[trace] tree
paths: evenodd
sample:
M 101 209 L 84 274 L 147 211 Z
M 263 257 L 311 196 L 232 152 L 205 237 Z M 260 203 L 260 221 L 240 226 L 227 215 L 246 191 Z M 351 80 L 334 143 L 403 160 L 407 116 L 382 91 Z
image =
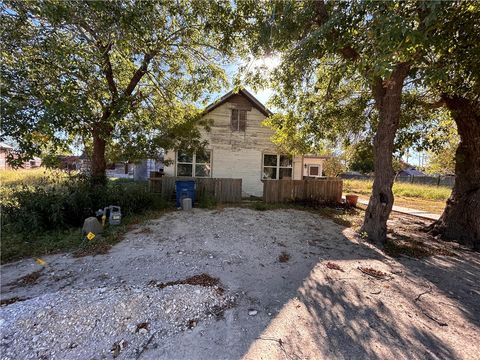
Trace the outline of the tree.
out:
M 436 147 L 428 152 L 428 162 L 426 168 L 426 172 L 432 174 L 437 174 L 450 175 L 455 173 L 455 156 L 459 143 L 460 139 L 457 131 L 455 122 L 449 117 L 442 125 L 443 125 L 442 131 L 438 131 L 429 136 L 441 138 L 441 146 Z
M 206 92 L 218 90 L 226 79 L 220 61 L 231 53 L 235 26 L 230 2 L 221 3 L 204 0 L 192 1 L 105 1 L 89 2 L 44 0 L 40 1 L 2 1 L 0 15 L 4 30 L 1 35 L 3 92 L 1 97 L 3 134 L 16 140 L 23 154 L 18 161 L 41 153 L 42 138 L 60 147 L 80 138 L 92 149 L 92 175 L 101 181 L 105 175 L 107 148 L 111 146 L 136 156 L 143 155 L 161 145 L 169 149 L 184 140 L 192 147 L 201 145 L 197 138 L 196 126 L 200 113 L 195 105 Z
M 374 161 L 373 146 L 370 141 L 370 139 L 366 139 L 350 146 L 348 150 L 348 158 L 347 158 L 349 170 L 356 171 L 366 174 L 372 173 L 374 170 Z
M 257 55 L 269 55 L 275 50 L 282 55 L 282 64 L 273 74 L 273 88 L 279 88 L 278 105 L 287 104 L 287 108 L 304 109 L 297 117 L 307 116 L 313 118 L 326 110 L 321 102 L 330 102 L 334 88 L 350 77 L 358 78 L 360 89 L 368 89 L 369 99 L 373 101 L 378 120 L 375 125 L 374 148 L 374 159 L 375 177 L 372 194 L 366 212 L 362 229 L 373 242 L 382 243 L 386 237 L 386 225 L 393 203 L 392 187 L 394 178 L 392 159 L 396 133 L 400 123 L 403 87 L 407 78 L 423 58 L 430 34 L 438 22 L 437 13 L 443 5 L 439 3 L 415 1 L 401 2 L 323 2 L 274 1 L 258 8 L 251 2 L 240 3 L 240 10 L 245 14 L 253 14 L 257 25 L 248 39 L 253 39 L 252 51 Z M 318 117 L 311 123 L 313 128 L 320 127 L 324 117 Z M 350 104 L 341 103 L 336 109 L 341 111 Z M 360 102 L 364 98 L 360 96 L 350 102 Z M 335 130 L 341 127 L 333 121 Z
M 345 166 L 340 156 L 333 153 L 330 153 L 329 157 L 324 161 L 323 170 L 325 176 L 331 177 L 335 177 L 345 171 Z
M 433 45 L 431 49 L 432 54 L 422 72 L 423 83 L 439 98 L 435 105 L 444 105 L 450 113 L 457 126 L 460 141 L 455 156 L 455 168 L 456 182 L 443 214 L 431 229 L 434 234 L 439 234 L 446 239 L 457 240 L 478 250 L 480 249 L 480 95 L 480 28 L 479 24 L 480 12 L 480 4 L 474 1 L 449 2 L 446 10 L 449 15 L 436 29 L 432 39 Z

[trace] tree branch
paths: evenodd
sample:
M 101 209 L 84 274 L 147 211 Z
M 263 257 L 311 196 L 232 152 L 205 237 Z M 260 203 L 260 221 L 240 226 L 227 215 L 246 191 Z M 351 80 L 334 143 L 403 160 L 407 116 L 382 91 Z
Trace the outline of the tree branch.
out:
M 330 18 L 327 10 L 324 0 L 318 0 L 314 3 L 316 4 L 317 23 L 320 27 L 324 26 L 329 19 Z M 360 57 L 359 53 L 350 45 L 346 45 L 338 50 L 338 51 L 346 60 L 355 61 Z M 330 35 L 334 41 L 338 38 L 338 33 L 333 28 Z
M 102 56 L 104 64 L 103 71 L 107 81 L 110 92 L 112 95 L 112 103 L 116 100 L 118 96 L 118 92 L 114 78 L 112 65 L 110 60 L 110 56 L 109 53 L 112 47 L 112 43 L 107 44 L 109 45 L 103 46 L 103 51 Z M 98 45 L 101 46 L 101 44 Z
M 135 72 L 129 83 L 126 88 L 124 94 L 130 97 L 138 83 L 145 74 L 147 73 L 149 65 L 154 56 L 155 56 L 156 52 L 145 53 L 142 63 L 139 67 Z

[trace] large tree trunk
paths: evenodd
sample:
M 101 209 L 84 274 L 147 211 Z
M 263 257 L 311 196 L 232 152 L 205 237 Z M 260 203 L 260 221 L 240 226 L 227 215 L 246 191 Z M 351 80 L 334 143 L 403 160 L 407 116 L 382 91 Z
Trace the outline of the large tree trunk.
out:
M 375 174 L 372 192 L 362 225 L 361 232 L 366 234 L 369 240 L 379 245 L 383 244 L 386 238 L 387 230 L 387 223 L 393 204 L 394 199 L 392 189 L 394 178 L 394 172 L 392 164 L 392 157 L 394 146 L 394 140 L 399 123 L 402 91 L 404 82 L 409 70 L 409 64 L 398 64 L 388 80 L 377 79 L 372 88 L 375 100 L 375 104 L 379 113 L 379 121 L 377 130 L 374 140 L 374 170 Z
M 93 150 L 91 166 L 91 179 L 93 184 L 97 185 L 106 184 L 106 159 L 105 155 L 106 145 L 106 135 L 101 126 L 97 124 L 98 125 L 94 125 L 92 133 L 93 139 Z
M 439 234 L 445 239 L 454 240 L 480 251 L 480 104 L 475 104 L 462 97 L 451 97 L 443 95 L 443 99 L 457 125 L 460 138 L 460 143 L 457 149 L 455 171 L 456 176 L 454 188 L 443 213 L 439 220 L 434 223 L 431 231 L 434 235 Z

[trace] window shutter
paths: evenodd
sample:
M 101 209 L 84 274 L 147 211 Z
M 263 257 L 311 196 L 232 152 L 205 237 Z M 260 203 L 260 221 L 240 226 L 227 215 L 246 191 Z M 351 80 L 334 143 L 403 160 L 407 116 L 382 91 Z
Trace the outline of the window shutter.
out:
M 231 116 L 231 129 L 235 131 L 237 131 L 239 127 L 239 122 L 238 109 L 232 109 Z
M 239 113 L 239 131 L 245 131 L 246 127 L 246 110 L 240 110 Z

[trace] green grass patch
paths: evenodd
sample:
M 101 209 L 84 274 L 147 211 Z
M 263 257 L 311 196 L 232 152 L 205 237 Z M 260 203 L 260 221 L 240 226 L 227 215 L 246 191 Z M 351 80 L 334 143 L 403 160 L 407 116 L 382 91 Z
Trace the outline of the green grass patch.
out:
M 1 264 L 18 260 L 29 257 L 39 257 L 56 253 L 71 252 L 77 257 L 91 255 L 104 254 L 115 244 L 122 240 L 124 234 L 131 230 L 136 226 L 148 220 L 157 218 L 174 209 L 174 205 L 169 203 L 164 209 L 147 211 L 141 214 L 135 214 L 122 218 L 122 223 L 117 226 L 109 226 L 107 225 L 101 237 L 94 238 L 92 241 L 82 239 L 81 227 L 62 230 L 58 230 L 46 231 L 41 233 L 25 234 L 2 229 L 1 250 Z
M 69 175 L 68 173 L 60 170 L 53 170 L 47 169 L 43 167 L 31 169 L 4 170 L 0 171 L 0 182 L 2 186 L 6 186 L 19 185 L 23 184 L 26 185 L 32 185 L 43 184 L 52 182 L 67 178 Z
M 399 196 L 429 200 L 446 201 L 449 197 L 451 193 L 451 189 L 447 187 L 428 185 L 397 182 L 393 186 L 393 192 L 395 196 Z M 372 191 L 373 182 L 369 180 L 362 180 L 344 179 L 344 192 L 349 193 L 353 193 L 363 195 L 370 195 Z

